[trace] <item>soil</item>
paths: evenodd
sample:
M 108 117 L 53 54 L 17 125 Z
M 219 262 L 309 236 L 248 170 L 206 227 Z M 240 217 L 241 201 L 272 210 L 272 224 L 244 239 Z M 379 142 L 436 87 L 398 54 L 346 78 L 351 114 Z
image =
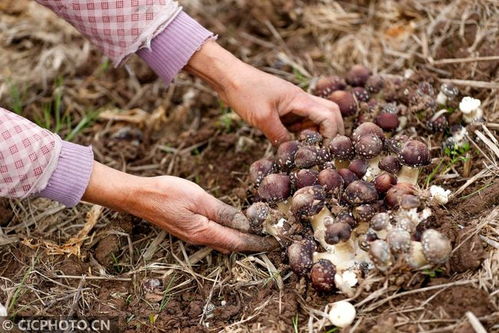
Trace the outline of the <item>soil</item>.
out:
M 11 209 L 9 201 L 5 199 L 0 199 L 0 227 L 9 223 L 13 216 L 13 213 Z
M 459 233 L 457 238 L 454 242 L 455 246 L 460 246 L 455 251 L 450 260 L 451 271 L 458 273 L 464 272 L 468 270 L 472 271 L 478 269 L 485 258 L 487 253 L 483 242 L 480 238 L 478 234 L 476 234 L 470 237 L 474 231 L 472 227 L 466 227 Z
M 486 316 L 492 312 L 494 307 L 489 299 L 488 294 L 482 290 L 477 288 L 465 286 L 455 286 L 447 289 L 437 295 L 430 303 L 433 308 L 432 311 L 439 311 L 440 307 L 448 316 L 448 318 L 461 318 L 467 311 L 471 311 L 478 317 Z M 425 296 L 429 297 L 433 294 L 428 294 Z
M 469 218 L 473 216 L 479 215 L 493 207 L 496 207 L 499 203 L 499 181 L 495 181 L 492 185 L 480 191 L 478 194 L 471 197 L 464 202 L 456 205 L 457 210 L 461 215 Z M 463 219 L 464 223 L 468 219 Z

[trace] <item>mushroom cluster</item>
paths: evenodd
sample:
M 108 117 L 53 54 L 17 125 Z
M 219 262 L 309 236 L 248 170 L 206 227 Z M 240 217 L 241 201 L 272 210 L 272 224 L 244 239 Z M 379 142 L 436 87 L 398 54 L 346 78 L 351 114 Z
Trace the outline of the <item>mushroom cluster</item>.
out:
M 298 275 L 308 277 L 313 287 L 320 291 L 338 290 L 351 296 L 360 278 L 373 268 L 384 271 L 401 267 L 420 269 L 442 264 L 447 260 L 451 250 L 450 242 L 438 231 L 424 228 L 424 222 L 431 214 L 430 206 L 435 203 L 430 194 L 417 188 L 418 168 L 430 164 L 430 154 L 427 146 L 421 141 L 403 136 L 389 137 L 381 127 L 371 122 L 365 122 L 354 129 L 351 136 L 339 135 L 332 139 L 325 139 L 315 130 L 307 129 L 298 134 L 298 140 L 285 142 L 278 147 L 274 157 L 259 159 L 250 166 L 250 177 L 253 184 L 253 204 L 247 208 L 246 213 L 255 234 L 271 234 L 285 247 L 291 269 Z M 443 192 L 432 190 L 437 194 L 441 197 Z
M 251 205 L 245 210 L 254 233 L 273 235 L 286 250 L 287 260 L 293 272 L 308 279 L 316 291 L 339 291 L 351 296 L 360 280 L 372 269 L 387 273 L 395 270 L 422 269 L 436 267 L 446 262 L 452 250 L 450 241 L 437 230 L 427 228 L 430 223 L 424 223 L 432 214 L 432 206 L 447 203 L 450 192 L 436 185 L 424 191 L 417 184 L 420 169 L 431 162 L 430 151 L 425 143 L 414 136 L 414 131 L 403 131 L 410 115 L 422 109 L 430 112 L 433 129 L 442 130 L 448 128 L 445 112 L 436 112 L 439 105 L 456 102 L 458 91 L 453 85 L 443 84 L 437 96 L 431 85 L 424 82 L 418 83 L 412 91 L 403 80 L 373 75 L 365 66 L 355 65 L 344 78 L 333 76 L 320 79 L 315 85 L 315 94 L 337 103 L 345 120 L 347 135 L 338 135 L 333 138 L 324 138 L 313 128 L 302 130 L 295 140 L 282 143 L 273 156 L 260 159 L 250 166 L 250 178 L 253 184 L 250 199 Z M 466 99 L 462 109 L 477 107 Z

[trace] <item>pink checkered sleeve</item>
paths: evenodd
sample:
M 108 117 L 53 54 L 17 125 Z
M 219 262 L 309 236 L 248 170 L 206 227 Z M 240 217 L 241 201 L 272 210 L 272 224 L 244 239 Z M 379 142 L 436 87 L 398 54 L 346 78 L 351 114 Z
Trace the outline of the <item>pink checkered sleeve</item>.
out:
M 46 130 L 39 127 L 30 121 L 0 107 L 0 196 L 14 198 L 23 198 L 40 191 L 46 186 L 50 177 L 51 173 L 55 168 L 57 163 L 57 159 L 61 149 L 61 139 L 56 135 Z
M 151 40 L 163 30 L 180 13 L 181 8 L 176 1 L 169 0 L 49 0 L 36 0 L 41 4 L 48 7 L 71 24 L 97 46 L 107 56 L 112 60 L 115 66 L 119 65 L 127 56 L 144 47 L 150 47 Z
M 0 107 L 0 197 L 23 198 L 33 195 L 44 197 L 57 201 L 69 207 L 76 205 L 81 199 L 88 185 L 92 171 L 94 162 L 92 148 L 75 144 L 61 140 L 59 136 L 39 127 L 30 121 Z

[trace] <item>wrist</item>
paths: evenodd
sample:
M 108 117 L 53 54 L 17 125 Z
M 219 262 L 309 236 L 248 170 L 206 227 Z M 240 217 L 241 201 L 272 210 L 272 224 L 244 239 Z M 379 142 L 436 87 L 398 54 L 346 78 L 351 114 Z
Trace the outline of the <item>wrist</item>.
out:
M 89 184 L 83 196 L 83 200 L 119 211 L 124 212 L 129 212 L 133 206 L 134 202 L 137 201 L 139 189 L 148 178 L 138 177 L 108 167 L 98 162 L 94 162 L 92 173 L 90 179 Z
M 240 85 L 238 79 L 243 71 L 247 69 L 248 65 L 243 62 L 219 45 L 216 41 L 212 40 L 205 43 L 198 52 L 193 55 L 185 68 L 188 72 L 199 77 L 209 84 L 223 99 L 229 90 L 236 88 Z

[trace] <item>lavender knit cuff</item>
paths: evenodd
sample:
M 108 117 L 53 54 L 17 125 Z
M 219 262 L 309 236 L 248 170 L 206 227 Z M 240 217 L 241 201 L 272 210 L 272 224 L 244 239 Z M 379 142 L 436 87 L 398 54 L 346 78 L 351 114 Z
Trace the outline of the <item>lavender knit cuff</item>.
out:
M 202 46 L 205 41 L 214 36 L 213 33 L 203 27 L 188 15 L 184 12 L 180 12 L 176 18 L 158 35 L 151 41 L 151 48 L 142 48 L 136 52 L 145 61 L 167 85 L 171 82 L 178 72 L 180 72 L 195 52 Z
M 76 205 L 81 199 L 89 183 L 93 165 L 93 152 L 91 147 L 87 147 L 63 141 L 61 150 L 58 161 L 57 167 L 51 176 L 45 189 L 38 193 L 39 196 L 51 199 L 59 202 L 68 207 Z

